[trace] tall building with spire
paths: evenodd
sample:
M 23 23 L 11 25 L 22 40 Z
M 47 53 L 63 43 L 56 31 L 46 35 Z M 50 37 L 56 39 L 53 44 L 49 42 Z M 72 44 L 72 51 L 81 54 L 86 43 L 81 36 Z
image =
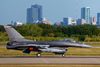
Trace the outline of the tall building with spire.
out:
M 42 20 L 42 6 L 40 5 L 34 4 L 36 5 L 32 5 L 31 8 L 27 8 L 27 23 L 35 23 L 43 21 Z
M 82 19 L 86 20 L 87 24 L 91 24 L 90 19 L 90 7 L 84 7 L 82 8 L 81 9 L 81 19 Z

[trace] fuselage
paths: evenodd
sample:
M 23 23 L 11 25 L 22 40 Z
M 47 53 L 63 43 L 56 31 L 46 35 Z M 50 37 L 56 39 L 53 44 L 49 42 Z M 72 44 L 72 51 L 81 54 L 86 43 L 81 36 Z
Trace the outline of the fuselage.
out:
M 17 42 L 14 41 L 13 42 L 9 42 L 7 45 L 7 48 L 10 49 L 23 49 L 29 47 L 35 47 L 33 46 L 37 47 L 41 47 L 39 46 L 44 47 L 44 46 L 51 47 L 58 47 L 62 48 L 73 47 L 82 47 L 87 48 L 92 46 L 90 46 L 85 44 L 73 42 L 59 41 L 17 41 L 19 42 L 15 41 Z

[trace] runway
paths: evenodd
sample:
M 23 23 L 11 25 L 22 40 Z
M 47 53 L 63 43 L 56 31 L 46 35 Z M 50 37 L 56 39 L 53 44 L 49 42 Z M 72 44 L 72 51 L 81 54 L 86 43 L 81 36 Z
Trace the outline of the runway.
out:
M 96 65 L 100 65 L 100 57 L 7 57 L 5 58 L 0 58 L 0 64 L 86 64 L 91 65 L 92 64 Z

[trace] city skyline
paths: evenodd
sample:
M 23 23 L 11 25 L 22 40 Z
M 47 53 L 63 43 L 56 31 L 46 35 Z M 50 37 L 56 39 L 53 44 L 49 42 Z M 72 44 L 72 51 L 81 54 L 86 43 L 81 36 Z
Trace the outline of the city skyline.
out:
M 86 1 L 88 0 L 73 0 L 75 1 L 71 0 L 61 0 L 57 1 L 57 0 L 52 1 L 42 0 L 43 1 L 39 0 L 27 0 L 21 1 L 23 0 L 19 0 L 13 1 L 15 0 L 8 0 L 10 1 L 6 0 L 0 0 L 0 9 L 1 7 L 0 12 L 1 10 L 0 15 L 0 20 L 1 18 L 0 23 L 1 24 L 7 24 L 11 22 L 12 21 L 20 21 L 25 23 L 26 21 L 26 13 L 27 7 L 28 9 L 31 5 L 38 4 L 43 6 L 43 17 L 45 17 L 50 20 L 54 23 L 58 21 L 63 21 L 64 16 L 65 17 L 80 18 L 81 18 L 81 14 L 80 16 L 81 10 L 79 10 L 83 7 L 88 7 L 88 5 L 91 9 L 91 16 L 95 16 L 96 18 L 97 14 L 98 13 L 100 12 L 99 8 L 100 9 L 99 5 L 100 1 L 96 0 Z

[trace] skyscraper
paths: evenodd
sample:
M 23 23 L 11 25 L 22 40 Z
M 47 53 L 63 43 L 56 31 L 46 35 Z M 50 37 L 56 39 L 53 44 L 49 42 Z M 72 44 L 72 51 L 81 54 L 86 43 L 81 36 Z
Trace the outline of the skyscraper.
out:
M 100 13 L 97 13 L 97 25 L 100 25 Z
M 42 21 L 42 6 L 40 5 L 34 4 L 36 5 L 32 5 L 31 8 L 27 8 L 27 23 L 35 23 L 41 21 Z
M 82 8 L 81 9 L 81 19 L 85 19 L 87 23 L 87 24 L 91 24 L 90 19 L 90 7 L 84 7 Z

